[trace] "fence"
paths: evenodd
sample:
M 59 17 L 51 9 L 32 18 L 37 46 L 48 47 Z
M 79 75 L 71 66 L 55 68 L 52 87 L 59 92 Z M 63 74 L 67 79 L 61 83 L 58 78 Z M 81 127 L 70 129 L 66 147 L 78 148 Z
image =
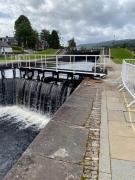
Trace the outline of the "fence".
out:
M 30 55 L 22 55 L 12 56 L 14 55 L 9 56 L 5 56 L 5 61 L 1 62 L 0 61 L 0 65 L 4 63 L 7 67 L 11 66 L 12 68 L 16 67 L 20 68 L 21 67 L 35 68 L 39 68 L 43 70 L 46 69 L 52 69 L 57 71 L 61 70 L 74 72 L 75 73 L 76 71 L 85 72 L 91 72 L 95 74 L 104 73 L 106 72 L 106 63 L 107 65 L 110 61 L 110 56 L 108 55 L 45 55 L 37 54 L 34 54 Z
M 129 107 L 135 103 L 135 59 L 125 59 L 127 60 L 123 60 L 122 69 L 121 75 L 122 79 L 122 83 L 119 87 L 123 86 L 122 87 L 120 90 L 120 91 L 125 88 L 130 94 L 133 98 L 133 101 L 130 102 L 127 107 Z

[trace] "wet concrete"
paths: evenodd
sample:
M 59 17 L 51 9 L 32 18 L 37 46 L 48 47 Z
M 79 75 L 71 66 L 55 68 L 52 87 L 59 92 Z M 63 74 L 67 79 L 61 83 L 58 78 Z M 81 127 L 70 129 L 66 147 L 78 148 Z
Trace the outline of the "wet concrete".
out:
M 91 111 L 96 93 L 96 88 L 91 87 L 86 85 L 85 86 L 83 81 L 77 89 L 67 100 L 54 116 L 48 125 L 42 130 L 22 156 L 16 164 L 7 175 L 4 179 L 7 180 L 51 180 L 80 180 L 83 173 L 83 165 L 84 155 L 85 155 L 88 136 L 88 129 L 84 127 L 85 122 L 87 121 Z

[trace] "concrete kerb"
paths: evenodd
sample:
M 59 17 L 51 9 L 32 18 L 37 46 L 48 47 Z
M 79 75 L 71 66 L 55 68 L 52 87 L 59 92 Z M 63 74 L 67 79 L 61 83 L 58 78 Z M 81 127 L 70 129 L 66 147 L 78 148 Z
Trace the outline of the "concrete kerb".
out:
M 111 164 L 110 155 L 109 138 L 108 126 L 107 109 L 107 103 L 105 91 L 102 93 L 102 97 L 101 112 L 101 117 L 100 134 L 100 146 L 99 163 L 99 180 L 107 180 L 105 179 L 110 180 L 111 178 Z

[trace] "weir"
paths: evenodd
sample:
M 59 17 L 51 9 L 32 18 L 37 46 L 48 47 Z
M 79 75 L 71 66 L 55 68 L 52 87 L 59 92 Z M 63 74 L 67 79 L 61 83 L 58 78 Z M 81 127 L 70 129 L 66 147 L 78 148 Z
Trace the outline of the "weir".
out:
M 42 129 L 43 129 L 50 120 L 53 115 L 65 101 L 79 84 L 82 80 L 71 78 L 72 79 L 59 78 L 59 79 L 52 76 L 45 77 L 41 76 L 38 79 L 39 73 L 38 73 L 30 78 L 30 75 L 23 76 L 21 70 L 17 69 L 1 69 L 0 90 L 0 142 L 1 140 L 0 147 L 0 179 L 2 179 L 10 169 L 16 162 L 27 148 L 40 131 Z
M 1 80 L 0 81 L 0 104 L 3 105 L 15 105 L 24 106 L 34 111 L 41 112 L 39 113 L 45 114 L 47 114 L 46 113 L 50 115 L 54 113 L 71 93 L 75 87 L 74 88 L 73 81 L 65 81 L 58 84 L 54 82 L 46 83 L 38 81 L 22 79 L 3 79 Z

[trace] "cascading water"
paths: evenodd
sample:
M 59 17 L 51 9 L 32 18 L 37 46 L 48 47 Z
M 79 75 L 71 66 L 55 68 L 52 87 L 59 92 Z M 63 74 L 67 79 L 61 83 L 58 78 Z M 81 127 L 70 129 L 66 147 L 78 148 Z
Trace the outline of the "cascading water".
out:
M 31 110 L 42 113 L 42 114 L 46 114 L 50 115 L 54 113 L 66 99 L 66 98 L 70 93 L 72 89 L 67 82 L 59 85 L 53 82 L 51 83 L 46 83 L 38 81 L 22 79 L 2 79 L 4 80 L 0 80 L 0 104 L 3 105 L 15 105 L 22 106 L 26 107 Z
M 13 165 L 18 159 L 37 135 L 39 133 L 40 129 L 44 128 L 49 121 L 51 117 L 63 103 L 73 90 L 74 88 L 71 82 L 66 81 L 62 83 L 56 83 L 54 82 L 46 83 L 34 80 L 30 80 L 15 78 L 17 79 L 0 79 L 0 143 L 0 180 L 1 180 Z

